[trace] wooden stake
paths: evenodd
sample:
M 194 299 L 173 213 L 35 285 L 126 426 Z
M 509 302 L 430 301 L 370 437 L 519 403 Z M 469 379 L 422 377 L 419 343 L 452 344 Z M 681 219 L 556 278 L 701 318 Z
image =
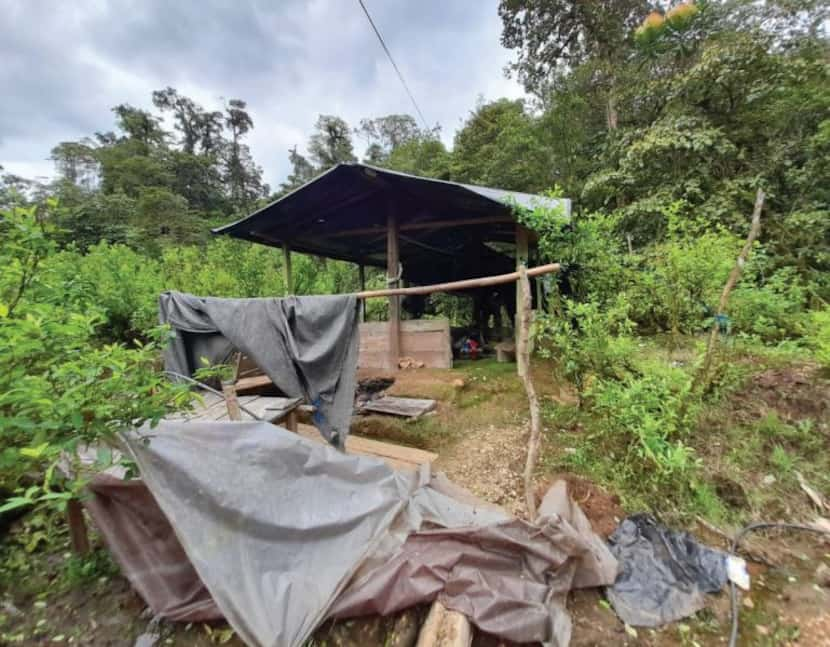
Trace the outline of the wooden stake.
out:
M 390 211 L 387 217 L 387 283 L 390 288 L 397 288 L 399 277 L 399 238 L 397 217 L 390 207 Z M 396 294 L 389 294 L 389 311 L 388 315 L 389 323 L 389 342 L 387 362 L 389 371 L 397 371 L 400 354 L 400 297 Z
M 692 388 L 694 394 L 700 387 L 704 392 L 708 387 L 712 362 L 719 335 L 720 319 L 725 313 L 730 294 L 740 277 L 744 266 L 750 254 L 753 243 L 757 238 L 761 229 L 761 215 L 764 205 L 765 195 L 762 189 L 758 189 L 756 196 L 749 233 L 745 243 L 738 257 L 735 265 L 730 273 L 722 291 L 715 318 L 710 331 L 703 363 L 695 378 Z
M 518 371 L 523 383 L 528 399 L 530 414 L 530 430 L 524 474 L 525 497 L 528 519 L 532 522 L 536 516 L 536 503 L 533 485 L 533 478 L 541 444 L 541 424 L 539 403 L 531 375 L 529 344 L 532 307 L 530 286 L 525 266 L 520 266 L 519 271 L 520 276 L 519 285 L 522 298 L 518 313 L 519 329 L 517 349 L 517 361 Z
M 222 390 L 225 398 L 229 419 L 233 421 L 238 421 L 242 419 L 241 412 L 237 396 L 235 385 L 234 381 L 222 381 Z

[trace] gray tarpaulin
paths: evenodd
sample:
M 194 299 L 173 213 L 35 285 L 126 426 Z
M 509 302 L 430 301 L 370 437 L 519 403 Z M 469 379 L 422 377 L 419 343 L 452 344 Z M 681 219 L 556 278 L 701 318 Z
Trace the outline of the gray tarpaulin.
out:
M 293 397 L 304 397 L 317 407 L 314 422 L 326 439 L 339 448 L 344 446 L 352 413 L 359 342 L 357 301 L 355 295 L 312 296 L 279 298 L 235 299 L 203 297 L 177 292 L 166 292 L 159 297 L 159 319 L 173 328 L 175 335 L 165 352 L 165 369 L 189 376 L 202 366 L 200 360 L 203 356 L 212 364 L 226 362 L 234 350 L 242 351 L 261 368 L 284 394 Z
M 476 626 L 511 640 L 567 645 L 571 624 L 564 606 L 564 595 L 573 587 L 609 585 L 616 575 L 616 562 L 563 490 L 548 496 L 534 525 L 511 518 L 504 511 L 482 503 L 438 475 L 396 472 L 376 458 L 344 454 L 263 422 L 218 423 L 162 421 L 155 429 L 145 428 L 124 438 L 140 469 L 145 490 L 98 478 L 92 487 L 97 503 L 86 504 L 123 570 L 155 612 L 181 620 L 214 617 L 205 593 L 248 645 L 270 647 L 300 645 L 323 619 L 393 611 L 439 598 L 447 607 L 465 613 Z

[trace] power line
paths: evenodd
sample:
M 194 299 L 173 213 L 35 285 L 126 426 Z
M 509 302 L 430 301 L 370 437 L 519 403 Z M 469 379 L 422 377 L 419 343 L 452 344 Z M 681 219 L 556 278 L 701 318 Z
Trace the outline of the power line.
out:
M 380 32 L 375 24 L 364 3 L 363 0 L 358 0 L 360 5 L 376 35 L 381 45 L 399 78 L 426 130 L 430 130 L 422 113 L 419 107 L 403 76 L 393 58 Z

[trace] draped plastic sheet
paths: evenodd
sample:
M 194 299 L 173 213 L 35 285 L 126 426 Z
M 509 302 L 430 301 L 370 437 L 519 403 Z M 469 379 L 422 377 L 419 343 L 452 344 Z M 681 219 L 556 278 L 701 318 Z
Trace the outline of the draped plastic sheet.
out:
M 164 292 L 159 299 L 159 320 L 173 327 L 174 337 L 165 350 L 165 366 L 167 370 L 189 376 L 201 366 L 202 356 L 212 364 L 225 362 L 235 349 L 244 353 L 262 369 L 282 392 L 291 397 L 304 397 L 316 406 L 314 422 L 325 438 L 337 447 L 344 448 L 352 414 L 358 351 L 358 318 L 357 301 L 355 295 L 306 296 L 300 297 L 233 299 L 196 296 L 178 292 Z
M 132 487 L 96 478 L 90 510 L 128 578 L 155 611 L 180 620 L 214 616 L 197 584 L 200 579 L 219 611 L 250 646 L 300 645 L 324 618 L 389 612 L 436 599 L 468 616 L 478 627 L 508 639 L 567 645 L 571 625 L 563 601 L 571 587 L 609 585 L 616 575 L 616 562 L 563 489 L 550 493 L 540 508 L 540 517 L 534 525 L 510 518 L 501 510 L 478 501 L 440 476 L 395 472 L 378 459 L 344 454 L 266 423 L 203 423 L 163 422 L 157 427 L 124 436 L 152 496 L 124 489 Z M 153 499 L 169 527 L 152 515 Z M 170 526 L 179 542 L 171 541 Z

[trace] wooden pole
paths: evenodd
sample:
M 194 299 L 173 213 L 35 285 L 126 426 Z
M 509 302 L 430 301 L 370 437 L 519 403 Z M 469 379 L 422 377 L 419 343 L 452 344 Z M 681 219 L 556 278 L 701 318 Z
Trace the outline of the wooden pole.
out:
M 437 292 L 448 292 L 485 287 L 507 283 L 516 282 L 520 277 L 519 271 L 505 274 L 430 285 L 359 292 L 355 296 L 361 299 L 410 295 L 425 295 Z M 525 270 L 529 278 L 559 271 L 562 267 L 557 262 Z
M 529 242 L 528 230 L 520 224 L 516 224 L 515 234 L 516 246 L 516 265 L 517 271 L 527 267 Z M 519 346 L 519 337 L 520 331 L 519 320 L 521 309 L 523 305 L 522 285 L 517 281 L 516 288 L 516 314 L 514 324 L 514 338 L 517 350 Z M 517 370 L 521 369 L 517 361 Z
M 361 263 L 358 267 L 358 272 L 360 291 L 364 292 L 366 291 L 365 268 Z M 365 302 L 361 299 L 359 303 L 359 320 L 361 323 L 365 322 Z
M 541 444 L 541 423 L 539 402 L 532 379 L 531 373 L 529 344 L 532 309 L 531 289 L 526 269 L 521 265 L 519 271 L 520 276 L 519 289 L 522 297 L 520 307 L 518 311 L 519 331 L 516 357 L 519 375 L 521 378 L 528 398 L 530 414 L 530 430 L 524 474 L 525 497 L 528 519 L 534 521 L 537 513 L 535 495 L 533 485 L 533 478 Z
M 291 261 L 291 254 L 290 249 L 287 244 L 284 243 L 282 247 L 283 253 L 285 280 L 285 296 L 293 295 L 294 291 Z
M 399 288 L 399 235 L 397 218 L 390 204 L 390 210 L 387 217 L 387 285 L 392 289 Z M 389 297 L 389 304 L 388 355 L 387 359 L 388 369 L 397 372 L 400 355 L 400 296 L 392 293 Z
M 750 254 L 752 246 L 760 233 L 761 225 L 761 214 L 764 206 L 765 196 L 764 191 L 758 188 L 753 211 L 749 233 L 745 243 L 738 257 L 735 265 L 730 273 L 722 291 L 715 318 L 710 331 L 703 363 L 694 381 L 692 388 L 693 394 L 700 386 L 705 391 L 708 387 L 709 375 L 715 348 L 717 344 L 720 325 L 720 319 L 725 313 L 730 294 L 740 277 L 744 266 Z
M 228 381 L 222 380 L 222 389 L 225 399 L 229 419 L 233 421 L 238 421 L 242 419 L 234 381 Z

